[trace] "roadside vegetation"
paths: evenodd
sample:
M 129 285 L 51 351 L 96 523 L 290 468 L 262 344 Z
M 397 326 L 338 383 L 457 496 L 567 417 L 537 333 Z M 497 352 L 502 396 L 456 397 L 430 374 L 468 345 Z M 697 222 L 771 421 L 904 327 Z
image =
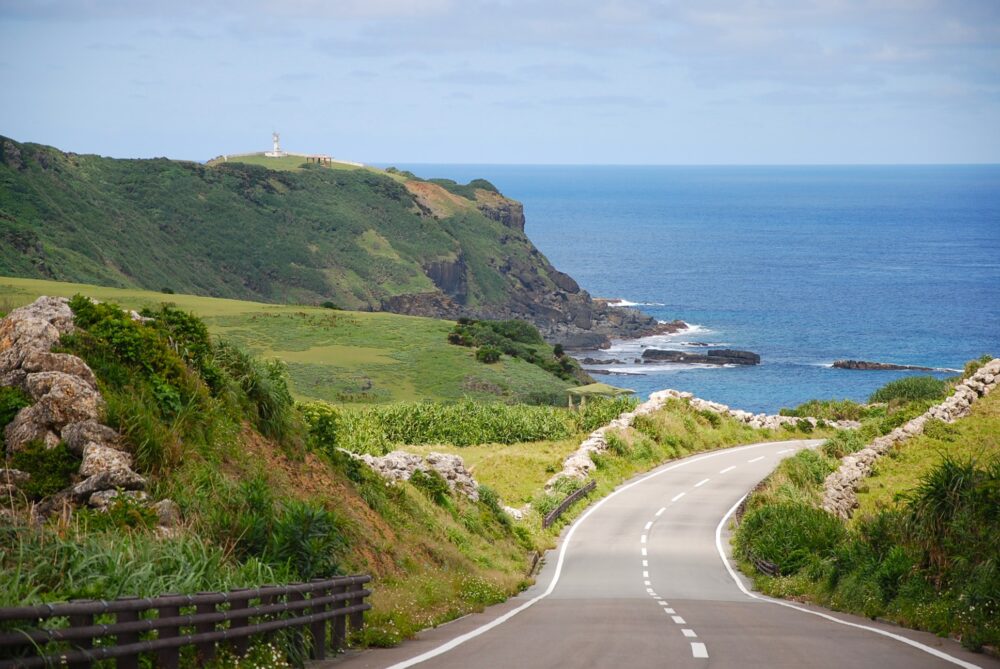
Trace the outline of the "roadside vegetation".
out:
M 834 608 L 959 638 L 971 650 L 1000 644 L 1000 392 L 978 400 L 970 416 L 949 424 L 934 420 L 927 423 L 924 434 L 907 440 L 876 463 L 875 469 L 859 491 L 859 507 L 848 522 L 821 510 L 823 480 L 840 465 L 839 458 L 863 447 L 875 436 L 883 434 L 920 413 L 947 394 L 951 385 L 929 377 L 909 377 L 890 383 L 873 394 L 872 401 L 885 402 L 884 408 L 869 415 L 859 433 L 840 433 L 816 451 L 803 451 L 786 460 L 748 500 L 745 514 L 734 536 L 735 552 L 761 591 L 776 596 L 803 598 Z M 766 560 L 780 569 L 777 577 L 762 575 L 750 560 Z M 982 361 L 975 361 L 966 367 L 965 377 L 974 372 Z
M 38 487 L 8 500 L 0 528 L 0 605 L 226 589 L 360 572 L 374 575 L 373 609 L 357 644 L 392 645 L 420 630 L 504 599 L 528 585 L 533 555 L 553 545 L 561 527 L 581 511 L 578 504 L 552 529 L 541 529 L 541 517 L 581 483 L 563 478 L 547 493 L 543 486 L 588 433 L 636 405 L 633 399 L 593 400 L 582 410 L 476 401 L 371 405 L 296 404 L 284 363 L 255 356 L 237 343 L 214 336 L 210 325 L 178 304 L 147 305 L 142 312 L 149 322 L 135 321 L 116 306 L 76 296 L 71 303 L 79 331 L 62 339 L 56 350 L 82 356 L 94 371 L 108 408 L 104 420 L 123 434 L 137 470 L 149 479 L 151 500 L 173 499 L 184 519 L 176 530 L 163 534 L 148 506 L 125 499 L 112 504 L 107 513 L 86 509 L 57 514 L 38 527 L 26 522 L 29 506 L 71 483 L 80 460 L 65 449 L 28 449 L 16 455 L 17 466 L 35 475 Z M 678 456 L 735 443 L 804 436 L 797 431 L 757 432 L 728 418 L 693 410 L 683 401 L 671 401 L 663 412 L 637 420 L 634 428 L 609 436 L 611 448 L 596 460 L 597 495 L 605 494 L 626 478 Z M 454 493 L 434 472 L 392 485 L 340 449 L 380 454 L 400 445 L 413 452 L 446 451 L 463 455 L 481 484 L 478 503 Z M 0 430 L 29 399 L 16 390 L 0 390 Z M 500 506 L 531 504 L 523 520 L 514 522 Z M 278 651 L 295 661 L 293 643 L 276 639 Z M 252 653 L 273 652 L 259 643 Z

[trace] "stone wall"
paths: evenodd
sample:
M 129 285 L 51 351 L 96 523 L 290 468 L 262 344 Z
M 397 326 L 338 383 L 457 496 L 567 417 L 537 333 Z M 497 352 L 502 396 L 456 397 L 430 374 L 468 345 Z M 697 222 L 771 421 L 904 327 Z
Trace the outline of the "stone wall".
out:
M 842 518 L 848 518 L 858 505 L 857 489 L 861 481 L 870 474 L 876 461 L 896 446 L 910 437 L 921 434 L 928 420 L 935 419 L 950 423 L 969 414 L 974 403 L 994 389 L 1000 381 L 1000 358 L 986 364 L 968 379 L 959 384 L 952 395 L 923 414 L 913 419 L 884 436 L 878 437 L 860 451 L 844 457 L 839 468 L 827 477 L 824 484 L 823 509 Z
M 35 506 L 36 515 L 43 516 L 68 504 L 85 504 L 104 509 L 118 494 L 126 494 L 136 499 L 145 500 L 146 479 L 132 469 L 132 456 L 121 448 L 122 438 L 116 431 L 100 422 L 104 406 L 93 372 L 83 360 L 76 356 L 50 352 L 62 335 L 74 331 L 73 314 L 66 299 L 42 296 L 31 304 L 14 310 L 0 322 L 0 386 L 15 386 L 26 392 L 34 403 L 20 410 L 5 430 L 4 435 L 8 454 L 17 452 L 33 441 L 40 441 L 50 449 L 62 442 L 82 460 L 72 486 Z M 7 494 L 15 494 L 19 484 L 31 479 L 27 473 L 9 469 L 0 469 L 0 483 Z M 172 502 L 164 500 L 164 508 L 173 512 Z
M 453 491 L 459 492 L 474 502 L 479 500 L 478 484 L 466 468 L 461 456 L 431 452 L 426 457 L 400 450 L 394 451 L 382 456 L 374 456 L 367 454 L 357 454 L 341 449 L 343 453 L 365 463 L 384 478 L 394 481 L 409 479 L 415 471 L 434 471 L 441 475 Z
M 564 460 L 562 470 L 551 478 L 545 485 L 548 490 L 561 478 L 566 477 L 581 479 L 586 478 L 595 467 L 591 455 L 607 450 L 606 434 L 608 430 L 620 430 L 630 427 L 637 416 L 650 414 L 659 410 L 671 399 L 686 400 L 694 410 L 708 411 L 733 418 L 755 429 L 778 429 L 784 426 L 794 427 L 803 419 L 815 427 L 819 421 L 811 417 L 801 418 L 776 415 L 756 414 L 740 410 L 732 409 L 726 405 L 701 399 L 688 392 L 684 392 L 672 389 L 665 389 L 651 394 L 650 399 L 640 405 L 633 411 L 623 413 L 616 419 L 591 433 L 570 456 Z M 828 425 L 841 429 L 855 429 L 861 425 L 855 421 L 827 421 Z

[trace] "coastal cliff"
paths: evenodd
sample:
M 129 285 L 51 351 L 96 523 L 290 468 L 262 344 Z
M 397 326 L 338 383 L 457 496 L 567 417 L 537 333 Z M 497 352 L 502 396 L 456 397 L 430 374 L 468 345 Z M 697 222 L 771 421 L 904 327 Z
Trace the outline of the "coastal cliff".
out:
M 66 153 L 50 147 L 0 138 L 0 274 L 282 303 L 325 304 L 353 310 L 380 310 L 439 318 L 522 319 L 534 323 L 549 341 L 570 348 L 597 348 L 613 337 L 644 336 L 658 331 L 658 322 L 644 314 L 595 300 L 571 277 L 555 269 L 525 234 L 525 209 L 482 179 L 461 185 L 446 179 L 425 180 L 407 172 L 343 165 L 289 164 L 285 158 L 262 166 L 230 160 L 203 164 L 165 159 L 125 160 Z

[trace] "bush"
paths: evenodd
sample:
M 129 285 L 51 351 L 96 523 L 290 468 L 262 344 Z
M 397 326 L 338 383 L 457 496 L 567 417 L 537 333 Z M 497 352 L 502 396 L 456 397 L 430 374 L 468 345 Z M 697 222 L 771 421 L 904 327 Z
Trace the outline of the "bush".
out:
M 495 363 L 499 361 L 502 354 L 501 350 L 492 345 L 483 345 L 476 352 L 476 357 L 477 361 L 488 364 Z
M 303 580 L 329 577 L 338 574 L 338 558 L 348 546 L 339 528 L 340 523 L 336 515 L 325 509 L 305 502 L 292 501 L 276 520 L 271 531 L 271 545 L 268 551 L 271 563 L 285 563 Z
M 796 573 L 811 560 L 830 556 L 844 537 L 844 527 L 838 519 L 822 510 L 802 504 L 781 503 L 762 506 L 747 513 L 736 536 L 736 547 L 744 558 L 754 557 L 768 561 L 777 565 L 780 573 L 786 575 Z
M 588 433 L 608 423 L 623 413 L 631 411 L 638 405 L 638 400 L 630 397 L 607 398 L 597 397 L 588 400 L 586 407 L 577 411 L 575 417 L 576 431 Z
M 961 379 L 967 379 L 973 375 L 984 365 L 993 360 L 992 355 L 985 355 L 977 359 L 966 362 Z
M 813 399 L 799 405 L 793 409 L 782 408 L 779 413 L 784 416 L 797 417 L 811 417 L 833 421 L 838 420 L 852 420 L 859 421 L 866 417 L 869 412 L 867 408 L 849 399 L 839 400 L 819 400 Z
M 64 442 L 50 449 L 40 441 L 29 442 L 21 451 L 11 454 L 8 461 L 11 468 L 23 471 L 31 475 L 31 479 L 19 487 L 31 500 L 39 500 L 62 490 L 70 485 L 72 475 L 78 472 L 81 460 L 68 449 Z
M 450 489 L 447 483 L 444 479 L 437 471 L 431 470 L 426 471 L 418 469 L 413 471 L 409 480 L 411 484 L 417 488 L 427 496 L 431 501 L 440 506 L 446 506 L 450 499 Z
M 0 387 L 0 453 L 5 453 L 4 435 L 4 431 L 6 427 L 14 418 L 19 411 L 23 408 L 31 405 L 31 400 L 29 396 L 18 388 L 12 387 Z
M 894 400 L 908 401 L 933 400 L 940 400 L 947 396 L 948 386 L 946 382 L 931 376 L 909 376 L 892 381 L 874 392 L 869 398 L 870 402 L 888 403 Z
M 832 458 L 839 459 L 847 455 L 857 452 L 867 445 L 867 441 L 858 430 L 839 430 L 822 445 L 821 449 L 825 455 Z
M 214 350 L 215 362 L 237 383 L 245 398 L 248 409 L 258 430 L 263 434 L 287 446 L 298 446 L 302 432 L 294 401 L 288 386 L 287 375 L 284 364 L 277 360 L 262 361 L 233 345 L 221 341 Z

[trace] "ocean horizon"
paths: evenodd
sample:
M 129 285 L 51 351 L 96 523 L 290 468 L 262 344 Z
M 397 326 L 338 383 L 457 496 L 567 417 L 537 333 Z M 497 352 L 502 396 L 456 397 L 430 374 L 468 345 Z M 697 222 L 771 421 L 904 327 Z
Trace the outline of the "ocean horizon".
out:
M 873 390 L 897 377 L 923 372 L 833 370 L 833 360 L 848 358 L 959 371 L 967 360 L 1000 352 L 1000 165 L 817 165 L 813 166 L 493 165 L 396 164 L 425 178 L 488 179 L 506 195 L 524 203 L 527 234 L 557 268 L 569 274 L 595 297 L 623 300 L 663 321 L 682 319 L 693 327 L 677 334 L 615 343 L 608 351 L 573 353 L 581 357 L 616 359 L 626 364 L 588 364 L 597 380 L 636 390 L 641 397 L 668 386 L 747 410 L 773 412 L 817 397 L 864 401 Z M 762 356 L 760 366 L 644 365 L 633 362 L 645 347 L 703 352 L 705 345 L 754 351 Z

